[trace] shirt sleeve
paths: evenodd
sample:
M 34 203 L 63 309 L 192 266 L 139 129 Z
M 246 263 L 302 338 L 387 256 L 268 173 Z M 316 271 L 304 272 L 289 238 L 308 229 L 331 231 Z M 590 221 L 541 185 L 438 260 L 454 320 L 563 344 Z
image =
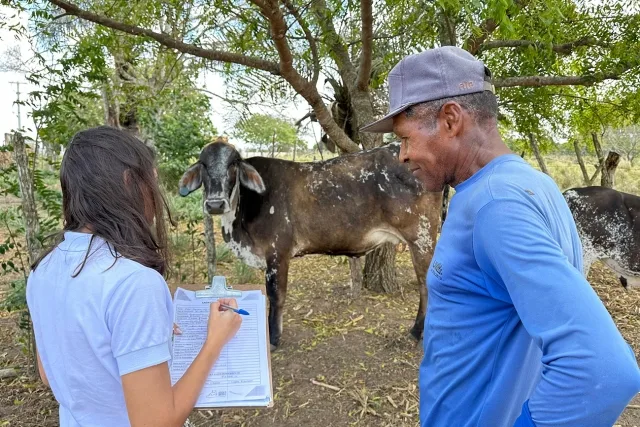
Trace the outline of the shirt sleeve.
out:
M 478 264 L 490 283 L 498 283 L 497 293 L 507 293 L 524 327 L 542 351 L 542 374 L 539 382 L 517 421 L 516 426 L 590 427 L 612 425 L 630 400 L 640 389 L 640 375 L 635 357 L 617 329 L 609 313 L 582 274 L 569 261 L 552 235 L 545 219 L 535 207 L 524 202 L 511 200 L 494 200 L 479 211 L 473 233 L 473 244 Z
M 154 271 L 145 269 L 134 273 L 118 285 L 108 304 L 106 319 L 108 327 L 111 332 L 111 348 L 118 365 L 119 375 L 123 375 L 168 361 L 171 357 L 169 348 L 171 319 L 167 284 L 161 276 Z

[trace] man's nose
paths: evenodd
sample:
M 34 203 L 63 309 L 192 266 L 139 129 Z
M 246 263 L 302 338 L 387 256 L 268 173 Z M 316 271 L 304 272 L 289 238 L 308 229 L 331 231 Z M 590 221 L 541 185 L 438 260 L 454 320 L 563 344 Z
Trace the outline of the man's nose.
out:
M 407 156 L 407 153 L 405 149 L 403 144 L 402 144 L 400 149 L 399 156 L 399 161 L 403 163 L 407 163 L 409 160 Z

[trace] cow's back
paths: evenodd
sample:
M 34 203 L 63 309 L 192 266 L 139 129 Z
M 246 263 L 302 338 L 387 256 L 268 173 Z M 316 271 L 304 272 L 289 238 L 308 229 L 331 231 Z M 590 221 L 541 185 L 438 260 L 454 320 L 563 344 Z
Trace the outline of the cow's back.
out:
M 394 144 L 380 148 L 338 157 L 329 161 L 314 163 L 298 163 L 275 159 L 257 157 L 246 159 L 261 175 L 267 189 L 263 195 L 242 193 L 243 219 L 247 224 L 260 223 L 252 232 L 266 238 L 266 234 L 278 235 L 278 239 L 290 239 L 292 256 L 313 253 L 362 255 L 383 241 L 401 241 L 406 228 L 415 223 L 417 218 L 430 218 L 429 213 L 439 208 L 439 194 L 425 192 L 420 183 L 397 158 L 399 147 Z
M 596 259 L 612 259 L 622 264 L 624 268 L 636 271 L 640 271 L 640 208 L 640 197 L 610 189 L 605 187 L 593 186 L 567 190 L 564 194 L 580 231 L 581 237 L 585 246 L 585 257 Z

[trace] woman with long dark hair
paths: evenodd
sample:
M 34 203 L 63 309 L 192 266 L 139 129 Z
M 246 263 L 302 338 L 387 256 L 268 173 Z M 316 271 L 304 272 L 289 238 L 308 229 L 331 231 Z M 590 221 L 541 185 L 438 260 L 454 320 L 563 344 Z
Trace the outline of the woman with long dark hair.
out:
M 63 232 L 35 264 L 27 284 L 27 299 L 33 323 L 38 351 L 38 368 L 43 381 L 50 386 L 58 402 L 61 427 L 78 426 L 182 426 L 193 407 L 206 378 L 225 343 L 235 335 L 241 324 L 240 316 L 232 311 L 221 311 L 220 303 L 237 306 L 235 300 L 222 300 L 211 305 L 207 338 L 199 354 L 181 379 L 172 387 L 168 367 L 172 326 L 172 301 L 164 276 L 168 267 L 165 221 L 166 204 L 159 188 L 152 150 L 130 134 L 111 127 L 99 127 L 77 133 L 69 144 L 62 161 L 60 174 L 64 217 Z

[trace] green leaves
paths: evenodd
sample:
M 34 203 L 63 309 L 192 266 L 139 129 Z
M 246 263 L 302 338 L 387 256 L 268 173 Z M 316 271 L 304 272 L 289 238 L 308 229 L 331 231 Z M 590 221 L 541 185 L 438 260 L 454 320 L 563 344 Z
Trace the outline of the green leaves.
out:
M 277 152 L 288 151 L 292 150 L 294 146 L 301 147 L 306 147 L 306 144 L 298 137 L 296 129 L 289 121 L 264 114 L 255 114 L 245 120 L 239 122 L 236 126 L 236 135 L 248 143 L 254 149 L 262 153 L 269 152 L 273 149 Z

